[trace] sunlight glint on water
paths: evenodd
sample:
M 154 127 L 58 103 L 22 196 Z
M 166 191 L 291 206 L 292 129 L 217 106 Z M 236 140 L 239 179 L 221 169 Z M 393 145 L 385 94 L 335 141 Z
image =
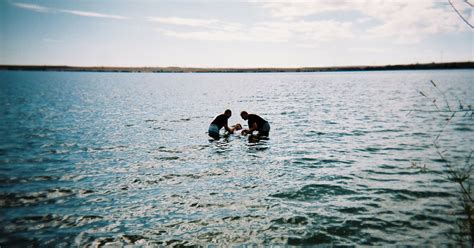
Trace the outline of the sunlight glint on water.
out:
M 327 244 L 456 244 L 450 235 L 456 232 L 458 189 L 447 177 L 431 144 L 445 118 L 439 115 L 401 112 L 402 109 L 432 108 L 416 90 L 430 90 L 429 80 L 435 80 L 442 89 L 473 105 L 473 70 L 444 71 L 230 74 L 160 74 L 39 72 L 0 72 L 0 188 L 1 242 L 8 244 L 36 243 L 44 245 L 133 244 Z M 212 118 L 227 108 L 234 110 L 229 123 L 244 123 L 238 114 L 243 110 L 261 115 L 271 123 L 270 140 L 250 144 L 244 137 L 231 136 L 226 140 L 209 142 L 206 132 Z M 473 146 L 472 119 L 458 117 L 441 138 L 442 145 L 454 159 L 461 160 Z M 410 167 L 412 162 L 427 165 L 427 172 Z

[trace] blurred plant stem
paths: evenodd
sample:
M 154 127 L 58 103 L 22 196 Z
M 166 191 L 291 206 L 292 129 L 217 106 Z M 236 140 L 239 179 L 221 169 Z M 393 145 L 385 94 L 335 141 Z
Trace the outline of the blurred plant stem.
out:
M 472 195 L 472 181 L 471 176 L 474 164 L 471 161 L 473 151 L 471 150 L 466 158 L 464 165 L 461 165 L 459 161 L 452 161 L 445 155 L 445 151 L 441 151 L 441 146 L 439 141 L 441 136 L 445 131 L 447 126 L 451 123 L 456 114 L 464 113 L 463 117 L 472 119 L 474 115 L 474 110 L 471 105 L 465 106 L 458 98 L 458 106 L 454 107 L 450 105 L 445 93 L 430 79 L 431 86 L 435 88 L 439 95 L 432 97 L 422 91 L 418 91 L 422 96 L 430 100 L 435 109 L 421 109 L 401 110 L 404 111 L 408 111 L 407 115 L 413 112 L 449 114 L 437 135 L 433 141 L 433 144 L 439 157 L 444 164 L 449 180 L 459 185 L 461 196 L 461 201 L 463 209 L 463 213 L 466 218 L 465 224 L 461 225 L 461 243 L 464 243 L 464 237 L 466 236 L 470 238 L 471 247 L 474 247 L 474 203 Z M 443 99 L 445 106 L 442 107 L 438 106 L 437 101 L 440 96 Z M 412 163 L 412 167 L 417 167 L 417 165 Z

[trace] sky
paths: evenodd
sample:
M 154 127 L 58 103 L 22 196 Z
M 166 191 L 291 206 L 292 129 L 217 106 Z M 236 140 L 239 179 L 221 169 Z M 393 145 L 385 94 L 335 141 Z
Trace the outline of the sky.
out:
M 474 61 L 474 31 L 470 26 L 474 25 L 473 0 L 449 0 L 466 22 L 456 13 L 448 0 L 344 0 L 284 1 L 253 0 L 147 1 L 102 0 L 58 1 L 0 0 L 0 64 L 33 65 L 110 66 L 170 66 L 193 67 L 293 67 L 375 65 L 467 61 Z

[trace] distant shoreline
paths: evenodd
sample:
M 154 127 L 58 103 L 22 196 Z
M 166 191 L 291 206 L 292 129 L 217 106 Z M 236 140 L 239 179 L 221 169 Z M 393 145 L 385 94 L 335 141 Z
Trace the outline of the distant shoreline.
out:
M 0 70 L 17 71 L 54 71 L 99 72 L 113 72 L 136 73 L 266 73 L 289 72 L 326 72 L 349 71 L 382 71 L 405 70 L 430 70 L 453 69 L 474 69 L 474 62 L 451 62 L 447 63 L 435 63 L 413 64 L 388 65 L 380 66 L 346 66 L 324 67 L 309 67 L 287 68 L 268 68 L 264 67 L 258 68 L 209 68 L 187 67 L 95 67 L 73 66 L 36 65 L 0 65 Z

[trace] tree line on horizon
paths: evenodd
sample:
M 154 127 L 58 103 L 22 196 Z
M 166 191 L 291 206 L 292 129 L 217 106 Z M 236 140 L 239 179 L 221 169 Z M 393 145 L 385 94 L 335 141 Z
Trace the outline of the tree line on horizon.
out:
M 163 73 L 216 73 L 224 73 L 267 72 L 314 72 L 347 71 L 367 71 L 390 70 L 416 70 L 439 69 L 474 69 L 474 62 L 470 61 L 466 62 L 432 63 L 414 64 L 386 65 L 380 66 L 345 66 L 323 67 L 297 67 L 293 68 L 289 67 L 285 68 L 260 67 L 256 68 L 210 68 L 188 67 L 113 67 L 103 66 L 97 67 L 75 66 L 36 65 L 0 65 L 0 70 L 38 71 L 79 71 L 102 72 L 140 72 Z

